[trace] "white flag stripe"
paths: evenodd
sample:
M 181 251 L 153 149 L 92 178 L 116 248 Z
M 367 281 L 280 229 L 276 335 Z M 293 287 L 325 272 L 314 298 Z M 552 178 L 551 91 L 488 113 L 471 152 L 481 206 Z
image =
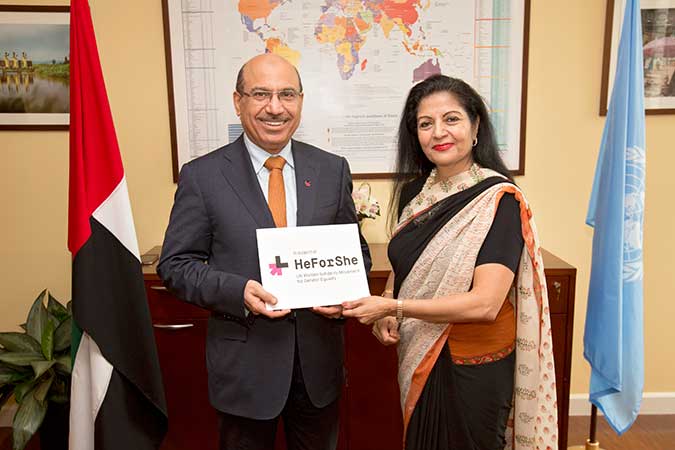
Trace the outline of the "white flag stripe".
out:
M 140 261 L 140 256 L 135 229 L 126 180 L 125 175 L 118 185 L 109 196 L 93 213 L 93 217 L 114 235 L 127 249 L 132 254 Z
M 95 420 L 103 402 L 111 379 L 113 367 L 102 355 L 98 346 L 88 334 L 83 333 L 76 356 L 72 372 L 70 416 L 69 450 L 95 450 L 94 436 L 95 432 Z

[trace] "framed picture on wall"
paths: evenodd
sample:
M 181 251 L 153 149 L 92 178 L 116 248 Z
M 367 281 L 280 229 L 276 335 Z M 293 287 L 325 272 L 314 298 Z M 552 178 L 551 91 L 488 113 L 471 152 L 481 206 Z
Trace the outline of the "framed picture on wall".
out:
M 484 97 L 489 107 L 501 155 L 514 174 L 524 174 L 525 118 L 527 83 L 527 56 L 530 0 L 443 2 L 355 2 L 348 10 L 331 1 L 299 2 L 269 2 L 264 8 L 249 2 L 163 0 L 169 102 L 175 181 L 183 164 L 238 138 L 243 130 L 233 108 L 232 96 L 238 72 L 243 63 L 255 55 L 267 52 L 282 55 L 296 66 L 301 74 L 304 93 L 302 121 L 295 138 L 345 157 L 355 178 L 388 178 L 394 169 L 398 125 L 407 93 L 414 84 L 436 73 L 464 79 Z
M 67 130 L 69 122 L 69 6 L 59 6 L 0 5 L 0 130 Z
M 644 81 L 645 105 L 646 114 L 668 114 L 675 113 L 675 0 L 642 0 L 640 5 L 643 42 Z M 606 115 L 614 77 L 616 70 L 618 46 L 620 38 L 621 26 L 626 0 L 608 0 L 607 3 L 604 51 L 600 108 L 600 115 Z

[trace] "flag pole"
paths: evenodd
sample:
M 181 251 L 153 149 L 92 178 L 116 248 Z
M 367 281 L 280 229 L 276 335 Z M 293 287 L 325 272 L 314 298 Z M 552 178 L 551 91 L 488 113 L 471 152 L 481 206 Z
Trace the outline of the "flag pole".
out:
M 596 441 L 597 415 L 597 407 L 592 403 L 591 408 L 590 424 L 589 437 L 586 441 L 585 445 L 577 445 L 569 447 L 568 446 L 568 450 L 604 450 L 600 447 L 600 443 Z

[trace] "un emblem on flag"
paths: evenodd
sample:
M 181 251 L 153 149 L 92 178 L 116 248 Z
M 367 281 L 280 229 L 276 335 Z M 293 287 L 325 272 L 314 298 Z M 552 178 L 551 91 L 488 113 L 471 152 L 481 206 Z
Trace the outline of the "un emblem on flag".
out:
M 623 277 L 624 282 L 636 282 L 642 280 L 643 276 L 642 248 L 643 236 L 643 225 L 645 190 L 645 150 L 638 147 L 627 147 L 626 152 L 626 177 L 624 207 L 624 239 L 623 252 L 624 256 Z

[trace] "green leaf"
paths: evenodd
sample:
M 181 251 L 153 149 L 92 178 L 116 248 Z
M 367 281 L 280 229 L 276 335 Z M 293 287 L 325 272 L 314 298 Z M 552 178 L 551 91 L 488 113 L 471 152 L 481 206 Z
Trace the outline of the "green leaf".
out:
M 47 309 L 50 314 L 57 318 L 59 324 L 69 316 L 68 310 L 57 300 L 49 292 L 48 297 L 48 302 Z
M 30 379 L 20 384 L 15 388 L 14 393 L 17 403 L 21 403 L 23 401 L 24 397 L 28 392 L 32 390 L 36 383 L 36 379 Z
M 7 350 L 13 352 L 40 352 L 40 344 L 33 338 L 27 334 L 15 332 L 2 332 L 0 335 L 0 344 Z
M 32 371 L 30 367 L 11 364 L 1 360 L 3 358 L 0 358 L 0 368 L 5 368 L 12 371 L 20 373 L 31 373 L 32 375 Z M 10 354 L 10 352 L 8 352 L 4 353 L 0 352 L 0 357 L 4 354 Z
M 34 396 L 39 402 L 44 403 L 50 388 L 54 379 L 54 375 L 53 374 L 43 379 L 37 386 L 34 391 Z
M 4 374 L 10 373 L 14 373 L 16 372 L 15 369 L 10 366 L 8 366 L 4 364 L 0 364 L 0 376 L 2 376 Z
M 44 361 L 39 361 L 31 363 L 31 365 L 33 368 L 35 372 L 34 378 L 37 379 L 48 370 L 57 362 L 54 360 L 45 361 L 43 360 Z
M 65 350 L 69 348 L 71 344 L 72 330 L 72 317 L 69 317 L 63 321 L 54 332 L 54 349 L 56 352 Z
M 29 364 L 23 366 L 12 364 L 2 361 L 0 361 L 0 366 L 6 367 L 12 369 L 17 372 L 26 374 L 31 377 L 32 377 L 33 371 Z
M 44 327 L 41 340 L 42 353 L 48 361 L 53 358 L 54 342 L 54 333 L 55 327 L 54 323 L 49 319 Z
M 34 302 L 30 310 L 27 321 L 27 333 L 39 342 L 41 341 L 44 328 L 48 321 L 48 316 L 47 311 L 43 303 L 44 298 L 46 294 L 46 290 L 43 290 Z
M 28 442 L 43 422 L 47 408 L 47 402 L 42 403 L 37 400 L 31 391 L 19 406 L 13 422 L 13 450 L 23 450 Z
M 20 373 L 16 373 L 6 374 L 0 374 L 0 386 L 11 385 L 13 385 L 22 380 L 26 377 Z
M 35 362 L 40 361 L 44 361 L 44 357 L 41 353 L 25 352 L 16 352 L 14 353 L 9 352 L 5 353 L 0 353 L 0 361 L 8 363 L 17 366 L 26 366 L 30 365 Z
M 56 369 L 69 374 L 72 372 L 72 360 L 69 353 L 56 358 L 55 360 L 56 364 L 55 367 Z
M 58 403 L 60 404 L 64 404 L 69 402 L 69 397 L 67 394 L 55 393 L 50 393 L 47 400 L 50 402 Z
M 11 384 L 13 385 L 20 381 L 24 380 L 28 377 L 32 377 L 31 376 L 30 372 L 24 371 L 20 371 L 8 366 L 0 366 L 0 386 L 3 386 L 7 384 Z
M 66 377 L 63 375 L 61 375 L 57 372 L 55 372 L 56 376 L 54 378 L 54 382 L 52 383 L 52 387 L 49 391 L 49 395 L 64 395 L 64 396 L 68 395 L 68 388 L 70 384 L 70 377 Z
M 69 392 L 68 388 L 69 384 L 69 377 L 65 379 L 61 376 L 59 376 L 57 371 L 56 377 L 55 377 L 48 396 L 48 400 L 58 403 L 67 403 L 69 400 Z

